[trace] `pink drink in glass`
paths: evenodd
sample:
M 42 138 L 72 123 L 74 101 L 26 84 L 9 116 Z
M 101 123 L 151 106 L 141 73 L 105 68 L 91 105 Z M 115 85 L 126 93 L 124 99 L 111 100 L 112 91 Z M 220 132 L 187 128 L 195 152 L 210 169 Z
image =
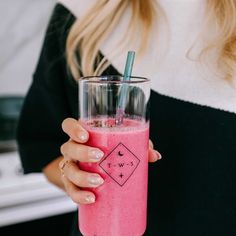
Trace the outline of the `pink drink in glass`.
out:
M 80 168 L 89 172 L 99 173 L 103 177 L 105 181 L 103 185 L 97 188 L 88 188 L 96 195 L 96 203 L 88 205 L 79 205 L 79 228 L 84 236 L 140 236 L 144 234 L 146 227 L 147 199 L 148 163 L 148 151 L 149 129 L 149 124 L 138 120 L 125 119 L 122 126 L 111 127 L 109 120 L 102 119 L 99 123 L 106 123 L 106 127 L 94 127 L 94 121 L 83 125 L 89 131 L 89 140 L 87 145 L 100 148 L 105 154 L 103 159 L 98 163 L 80 163 Z

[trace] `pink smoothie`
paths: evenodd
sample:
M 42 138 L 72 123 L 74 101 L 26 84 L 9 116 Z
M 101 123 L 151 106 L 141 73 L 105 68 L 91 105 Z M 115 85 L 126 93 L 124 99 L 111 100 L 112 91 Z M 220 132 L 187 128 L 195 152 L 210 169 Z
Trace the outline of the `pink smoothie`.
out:
M 149 125 L 140 121 L 132 120 L 124 120 L 124 125 L 120 127 L 95 127 L 92 125 L 84 125 L 88 131 L 90 136 L 88 145 L 100 148 L 105 154 L 104 158 L 97 164 L 85 163 L 80 163 L 80 168 L 87 171 L 99 173 L 103 177 L 105 181 L 103 185 L 97 188 L 89 189 L 96 194 L 96 203 L 88 205 L 79 205 L 79 228 L 84 236 L 140 236 L 144 234 L 146 227 L 147 197 L 148 163 L 148 153 Z

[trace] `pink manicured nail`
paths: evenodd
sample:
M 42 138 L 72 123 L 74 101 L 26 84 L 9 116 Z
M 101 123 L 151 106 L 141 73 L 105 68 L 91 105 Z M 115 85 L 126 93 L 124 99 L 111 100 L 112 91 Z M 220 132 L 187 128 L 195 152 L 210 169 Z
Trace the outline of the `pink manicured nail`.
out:
M 155 149 L 156 157 L 157 155 L 157 160 L 158 160 L 162 159 L 162 155 L 157 151 Z
M 92 160 L 99 161 L 104 155 L 104 153 L 100 150 L 96 148 L 90 148 L 88 152 L 88 153 L 90 160 Z
M 82 131 L 81 130 L 78 134 L 79 139 L 82 141 L 86 141 L 88 138 L 88 136 L 86 132 Z
M 85 201 L 89 203 L 94 203 L 95 201 L 95 197 L 90 195 L 89 195 L 85 197 Z
M 88 177 L 88 181 L 90 185 L 95 186 L 96 186 L 100 185 L 104 183 L 104 181 L 100 176 L 96 175 L 92 175 Z

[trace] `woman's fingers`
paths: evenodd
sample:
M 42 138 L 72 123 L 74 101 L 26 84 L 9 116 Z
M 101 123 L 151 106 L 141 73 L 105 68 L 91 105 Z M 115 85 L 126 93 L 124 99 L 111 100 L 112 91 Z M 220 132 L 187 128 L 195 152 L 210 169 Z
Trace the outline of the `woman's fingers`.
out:
M 158 151 L 154 150 L 154 146 L 151 140 L 149 140 L 149 162 L 156 162 L 156 161 L 161 159 L 162 157 L 160 153 Z
M 67 159 L 71 159 L 82 162 L 96 162 L 100 161 L 104 154 L 102 151 L 97 148 L 90 147 L 85 145 L 79 144 L 77 143 L 84 143 L 88 140 L 89 136 L 88 132 L 81 126 L 77 120 L 70 118 L 68 118 L 63 121 L 62 125 L 63 131 L 69 135 L 71 139 L 68 142 L 64 143 L 61 147 L 61 152 L 63 156 Z
M 96 162 L 100 161 L 104 154 L 100 149 L 95 148 L 80 144 L 77 143 L 71 140 L 61 146 L 61 152 L 66 159 L 71 159 L 76 160 L 82 162 Z M 162 157 L 160 153 L 152 148 L 152 144 L 150 144 L 149 147 L 149 162 L 156 162 L 156 161 L 161 159 Z
M 80 170 L 77 164 L 77 161 L 82 162 L 96 162 L 100 161 L 104 154 L 101 150 L 81 144 L 79 143 L 84 143 L 88 141 L 89 135 L 87 131 L 81 126 L 77 120 L 70 118 L 63 120 L 62 127 L 63 131 L 70 137 L 70 140 L 65 143 L 61 146 L 61 152 L 64 157 L 64 159 L 60 162 L 59 166 L 62 172 L 62 180 L 64 184 L 66 191 L 71 198 L 75 203 L 84 204 L 89 204 L 95 202 L 95 196 L 92 192 L 81 190 L 80 187 L 97 187 L 101 185 L 104 181 L 101 176 L 95 173 L 91 173 Z
M 149 148 L 153 149 L 154 147 L 153 143 L 149 138 Z
M 157 151 L 153 149 L 149 149 L 149 162 L 155 162 L 161 159 L 162 158 L 161 154 Z
M 100 161 L 104 154 L 100 149 L 94 148 L 82 145 L 78 145 L 78 143 L 84 143 L 88 141 L 89 135 L 87 131 L 80 125 L 79 121 L 76 120 L 72 118 L 68 118 L 63 121 L 62 126 L 63 131 L 69 135 L 69 136 L 72 140 L 62 145 L 61 150 L 62 154 L 67 158 L 69 158 L 83 162 L 96 162 Z M 153 144 L 151 140 L 149 140 L 149 162 L 154 162 L 161 159 L 161 154 L 157 151 L 153 149 Z
M 68 180 L 69 180 L 75 185 L 79 187 L 97 187 L 103 184 L 104 182 L 104 181 L 100 175 L 95 173 L 91 173 L 80 170 L 78 166 L 75 162 L 71 161 L 68 161 L 66 165 L 64 166 L 63 170 L 64 174 Z
M 71 159 L 76 160 L 82 162 L 96 162 L 100 161 L 104 154 L 100 149 L 80 144 L 77 143 L 72 140 L 67 141 L 69 142 L 64 143 L 61 147 L 61 152 L 63 156 L 67 159 Z
M 75 185 L 65 176 L 63 176 L 62 179 L 63 182 L 67 193 L 73 201 L 77 204 L 89 204 L 94 203 L 96 199 L 94 194 L 92 192 L 81 190 Z
M 63 121 L 62 126 L 63 131 L 73 140 L 80 143 L 84 143 L 88 141 L 89 135 L 87 131 L 80 125 L 79 121 L 76 120 L 72 118 L 68 118 Z

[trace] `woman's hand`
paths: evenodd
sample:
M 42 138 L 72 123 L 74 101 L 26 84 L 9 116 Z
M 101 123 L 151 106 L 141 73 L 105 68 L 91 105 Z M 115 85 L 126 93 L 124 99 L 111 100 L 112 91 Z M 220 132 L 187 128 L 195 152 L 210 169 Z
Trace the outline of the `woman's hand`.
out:
M 161 159 L 162 157 L 160 153 L 156 150 L 155 151 L 154 146 L 151 140 L 149 140 L 149 155 L 148 159 L 149 157 L 149 162 L 156 162 L 156 161 Z
M 63 121 L 62 126 L 63 131 L 70 137 L 69 141 L 68 141 L 61 146 L 61 152 L 63 156 L 63 160 L 59 163 L 59 167 L 62 172 L 62 181 L 68 194 L 75 203 L 84 204 L 90 204 L 95 202 L 95 196 L 92 192 L 85 190 L 81 190 L 80 187 L 97 187 L 103 184 L 105 182 L 99 174 L 86 172 L 78 168 L 77 162 L 90 162 L 94 163 L 100 161 L 104 155 L 102 151 L 97 148 L 91 147 L 84 144 L 88 141 L 89 135 L 87 131 L 81 126 L 77 120 L 70 118 L 68 118 Z M 150 140 L 149 145 L 149 161 L 154 162 L 162 158 L 160 153 L 154 150 L 152 142 Z

